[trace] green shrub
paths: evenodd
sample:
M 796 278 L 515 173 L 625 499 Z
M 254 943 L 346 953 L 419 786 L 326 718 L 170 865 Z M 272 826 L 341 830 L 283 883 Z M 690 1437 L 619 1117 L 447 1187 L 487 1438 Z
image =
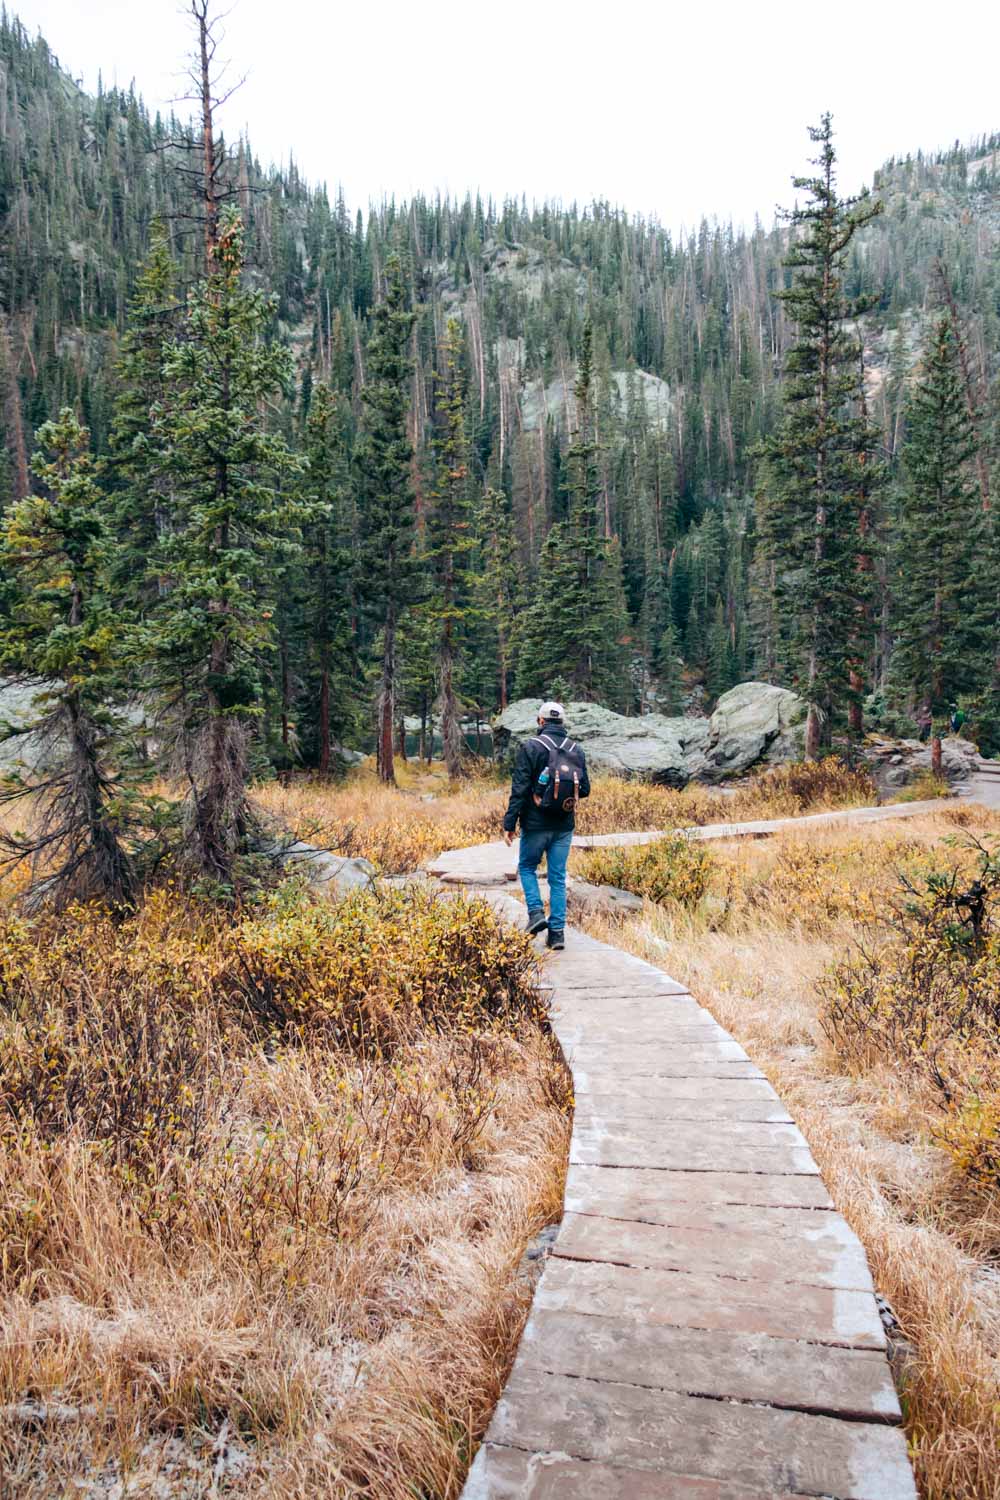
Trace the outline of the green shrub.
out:
M 359 891 L 337 904 L 305 900 L 234 928 L 226 943 L 224 960 L 216 980 L 216 991 L 235 1011 L 267 1029 L 292 1035 L 321 1034 L 337 1046 L 370 1056 L 413 1036 L 417 1029 L 514 1030 L 524 1021 L 540 1022 L 544 1010 L 534 985 L 535 959 L 529 939 L 502 923 L 484 900 L 442 900 L 417 884 L 383 891 Z
M 898 803 L 903 803 L 951 797 L 951 786 L 943 775 L 938 775 L 928 769 L 923 771 L 903 790 L 896 795 L 892 800 Z
M 584 867 L 585 877 L 596 884 L 612 885 L 627 890 L 659 904 L 674 903 L 687 907 L 695 906 L 705 894 L 711 870 L 711 859 L 703 844 L 678 833 L 641 846 L 597 849 L 588 853 Z

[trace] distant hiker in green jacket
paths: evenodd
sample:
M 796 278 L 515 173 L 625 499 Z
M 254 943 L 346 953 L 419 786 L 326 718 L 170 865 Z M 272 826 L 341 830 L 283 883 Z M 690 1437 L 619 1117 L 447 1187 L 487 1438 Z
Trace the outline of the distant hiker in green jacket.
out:
M 953 703 L 949 723 L 953 735 L 960 735 L 963 728 L 967 720 L 967 716 L 964 711 Z
M 590 784 L 583 749 L 568 737 L 563 706 L 554 700 L 541 704 L 538 714 L 539 734 L 520 746 L 513 771 L 511 794 L 503 825 L 505 843 L 512 844 L 518 821 L 521 829 L 518 871 L 528 910 L 527 931 L 533 935 L 548 927 L 548 947 L 558 950 L 565 947 L 566 893 L 566 871 L 575 822 L 575 810 L 580 800 L 590 795 Z M 551 910 L 547 919 L 536 873 L 542 854 L 546 855 Z

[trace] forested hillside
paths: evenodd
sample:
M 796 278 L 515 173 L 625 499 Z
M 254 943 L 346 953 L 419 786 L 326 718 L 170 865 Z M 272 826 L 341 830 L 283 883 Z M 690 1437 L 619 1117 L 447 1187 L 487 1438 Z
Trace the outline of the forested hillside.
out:
M 328 764 L 331 740 L 371 747 L 371 702 L 387 623 L 375 587 L 379 550 L 402 548 L 394 713 L 429 714 L 441 691 L 442 638 L 456 705 L 487 717 L 512 694 L 556 689 L 596 696 L 625 711 L 680 711 L 753 674 L 799 683 L 770 614 L 795 584 L 795 568 L 761 546 L 757 522 L 766 470 L 761 443 L 778 432 L 793 319 L 777 294 L 793 286 L 788 225 L 745 233 L 705 222 L 687 242 L 607 204 L 565 207 L 420 198 L 357 212 L 288 171 L 263 170 L 247 144 L 222 145 L 225 175 L 246 228 L 247 281 L 276 296 L 266 327 L 294 356 L 268 420 L 294 453 L 309 461 L 299 485 L 325 511 L 301 533 L 301 545 L 253 585 L 274 634 L 266 655 L 263 746 L 275 764 Z M 33 430 L 69 405 L 90 432 L 107 489 L 126 505 L 132 478 L 112 435 L 137 377 L 125 330 L 171 316 L 203 269 L 200 230 L 191 218 L 195 135 L 175 120 L 152 119 L 134 93 L 82 94 L 45 46 L 5 14 L 0 32 L 0 216 L 4 245 L 0 363 L 7 501 L 27 493 Z M 870 574 L 850 677 L 855 698 L 904 719 L 918 708 L 919 675 L 892 687 L 907 391 L 940 311 L 951 320 L 941 359 L 954 370 L 969 429 L 958 463 L 968 478 L 966 502 L 992 526 L 988 489 L 995 444 L 991 397 L 1000 350 L 998 136 L 969 147 L 887 163 L 873 181 L 884 211 L 854 234 L 845 262 L 842 297 L 864 339 L 864 378 L 845 399 L 863 405 L 877 492 L 863 507 L 869 534 L 860 566 Z M 379 400 L 371 392 L 390 368 L 405 379 L 406 495 L 390 545 L 366 450 Z M 990 648 L 977 636 L 978 668 L 948 680 L 979 699 L 988 693 Z M 584 615 L 594 636 L 582 672 L 571 658 Z M 160 222 L 161 282 L 140 279 Z M 397 321 L 379 331 L 376 313 L 397 279 Z

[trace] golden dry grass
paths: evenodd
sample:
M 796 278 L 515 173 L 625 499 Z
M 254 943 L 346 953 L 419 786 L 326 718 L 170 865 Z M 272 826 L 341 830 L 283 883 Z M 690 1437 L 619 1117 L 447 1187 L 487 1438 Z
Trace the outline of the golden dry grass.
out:
M 254 802 L 281 826 L 291 829 L 298 838 L 352 856 L 368 857 L 385 874 L 411 874 L 440 852 L 496 838 L 507 799 L 505 790 L 479 780 L 450 787 L 444 775 L 399 772 L 403 785 L 397 790 L 379 784 L 369 769 L 363 767 L 338 784 L 306 778 L 296 779 L 286 786 L 271 781 L 254 789 Z
M 560 1212 L 567 1140 L 566 1075 L 536 1017 L 528 945 L 479 906 L 433 904 L 421 894 L 358 898 L 332 913 L 287 890 L 231 927 L 162 890 L 124 927 L 84 909 L 51 920 L 4 916 L 0 1000 L 0 1493 L 14 1500 L 120 1493 L 172 1496 L 453 1498 L 506 1375 L 531 1293 L 518 1265 L 528 1238 Z M 501 1008 L 487 1002 L 502 971 L 507 999 Z
M 398 790 L 382 786 L 369 763 L 351 772 L 341 783 L 324 782 L 303 776 L 286 785 L 273 781 L 255 787 L 254 800 L 264 813 L 305 841 L 369 859 L 385 874 L 413 873 L 441 852 L 499 838 L 508 798 L 508 782 L 500 782 L 488 771 L 451 785 L 441 764 L 397 763 Z M 813 765 L 778 767 L 758 774 L 727 793 L 692 785 L 682 791 L 595 774 L 591 797 L 581 804 L 576 827 L 581 834 L 656 830 L 710 823 L 785 816 L 875 802 L 875 787 L 864 773 L 849 773 L 836 761 Z
M 591 929 L 682 979 L 766 1072 L 808 1139 L 835 1202 L 863 1240 L 878 1288 L 890 1301 L 912 1352 L 896 1366 L 919 1484 L 926 1500 L 997 1500 L 1000 1495 L 1000 1280 L 995 1269 L 1000 1249 L 1000 1200 L 971 1190 L 933 1140 L 941 1119 L 941 1101 L 912 1068 L 883 1064 L 853 1076 L 844 1071 L 821 1030 L 819 987 L 823 974 L 848 951 L 856 936 L 859 905 L 889 898 L 899 867 L 942 860 L 941 841 L 955 833 L 1000 834 L 1000 817 L 967 805 L 895 826 L 891 822 L 866 826 L 862 839 L 848 827 L 792 831 L 770 840 L 717 845 L 714 891 L 697 910 L 648 904 L 642 916 L 623 926 L 591 921 Z
M 297 896 L 240 917 L 250 973 L 234 964 L 232 934 L 169 895 L 158 895 L 120 935 L 78 912 L 47 933 L 7 925 L 0 993 L 0 1045 L 39 1105 L 0 1141 L 0 1494 L 30 1500 L 66 1493 L 104 1495 L 127 1473 L 137 1494 L 453 1498 L 499 1392 L 531 1297 L 517 1266 L 527 1239 L 560 1212 L 567 1137 L 563 1075 L 529 1009 L 522 1020 L 398 1008 L 407 970 L 455 974 L 455 952 L 438 939 L 430 960 L 390 926 L 360 965 L 297 916 Z M 730 878 L 692 914 L 671 925 L 660 912 L 622 938 L 681 974 L 766 1063 L 808 1132 L 835 1194 L 865 1237 L 879 1278 L 920 1350 L 910 1383 L 913 1430 L 927 1428 L 920 1465 L 934 1497 L 996 1494 L 964 1487 L 979 1451 L 981 1477 L 993 1452 L 985 1409 L 988 1302 L 976 1277 L 996 1229 L 988 1212 L 958 1202 L 899 1079 L 838 1079 L 818 1043 L 808 978 L 851 930 L 845 902 L 815 877 L 805 843 L 781 875 L 761 864 L 778 845 L 733 846 Z M 387 873 L 415 870 L 438 851 L 496 837 L 507 792 L 487 779 L 450 788 L 437 767 L 402 770 L 403 789 L 385 791 L 365 769 L 334 788 L 305 780 L 257 789 L 257 802 L 301 837 L 370 857 Z M 776 815 L 870 799 L 860 781 L 782 776 L 747 785 L 731 797 L 696 789 L 678 793 L 599 778 L 586 817 L 591 832 Z M 71 1078 L 82 1106 L 60 1124 L 61 1090 L 44 1091 L 48 1073 Z M 30 996 L 21 982 L 29 948 L 42 958 Z M 836 847 L 837 833 L 810 836 L 809 848 Z M 127 1129 L 102 1118 L 129 1105 Z M 781 892 L 798 893 L 797 918 Z M 889 830 L 865 832 L 889 847 Z

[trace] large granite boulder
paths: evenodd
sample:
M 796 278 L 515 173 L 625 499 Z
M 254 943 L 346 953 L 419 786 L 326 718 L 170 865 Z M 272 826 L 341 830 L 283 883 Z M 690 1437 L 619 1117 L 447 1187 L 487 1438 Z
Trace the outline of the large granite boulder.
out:
M 21 770 L 33 771 L 42 769 L 51 756 L 51 751 L 40 737 L 29 731 L 28 726 L 37 719 L 42 707 L 43 684 L 0 678 L 0 776 Z
M 804 749 L 806 705 L 794 692 L 767 683 L 751 681 L 737 685 L 720 697 L 709 721 L 710 729 L 704 765 L 692 766 L 692 774 L 703 780 L 713 782 L 744 773 L 759 764 L 780 764 L 801 759 Z
M 61 737 L 40 734 L 31 727 L 46 715 L 51 705 L 47 700 L 51 685 L 42 680 L 0 677 L 0 777 L 16 774 L 32 775 L 50 770 L 63 756 L 67 744 Z M 152 718 L 140 696 L 128 703 L 117 706 L 114 711 L 122 732 L 130 734 L 137 747 L 148 752 L 153 732 Z
M 567 705 L 567 727 L 572 737 L 580 741 L 593 768 L 681 788 L 692 778 L 713 783 L 741 773 L 758 764 L 775 764 L 800 758 L 803 752 L 805 705 L 793 692 L 767 684 L 750 681 L 722 695 L 711 717 L 671 717 L 655 714 L 626 717 L 594 703 L 574 702 Z M 521 699 L 510 705 L 493 725 L 499 752 L 511 751 L 537 732 L 538 699 Z
M 671 718 L 659 715 L 626 717 L 594 703 L 572 701 L 566 708 L 568 732 L 583 745 L 589 765 L 593 768 L 682 788 L 690 778 L 689 756 L 698 752 L 708 735 L 708 721 L 704 719 Z M 538 699 L 521 699 L 510 705 L 494 723 L 495 740 L 500 750 L 512 749 L 538 732 L 537 719 Z

